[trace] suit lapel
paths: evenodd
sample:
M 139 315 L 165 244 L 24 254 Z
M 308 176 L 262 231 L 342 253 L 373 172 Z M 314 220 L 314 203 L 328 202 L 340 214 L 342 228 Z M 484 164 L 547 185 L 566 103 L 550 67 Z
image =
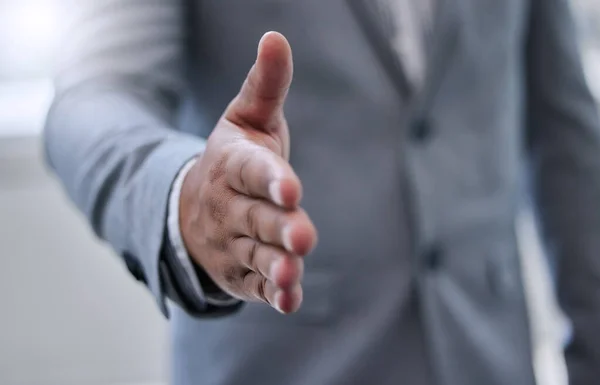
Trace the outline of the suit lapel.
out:
M 382 15 L 381 8 L 381 0 L 347 0 L 353 13 L 373 47 L 380 61 L 393 82 L 402 99 L 408 101 L 414 99 L 418 104 L 427 103 L 439 87 L 449 60 L 450 60 L 455 47 L 458 29 L 458 14 L 457 9 L 459 0 L 435 0 L 435 9 L 433 17 L 432 35 L 427 39 L 426 52 L 426 77 L 422 89 L 415 90 L 412 86 L 401 59 L 392 45 L 391 37 L 388 24 Z
M 458 40 L 460 21 L 460 0 L 435 0 L 435 8 L 434 23 L 431 37 L 428 39 L 426 60 L 427 62 L 427 73 L 425 83 L 417 102 L 421 109 L 426 109 L 430 104 L 432 99 L 438 91 L 446 71 L 456 51 L 456 45 Z
M 382 16 L 381 9 L 379 4 L 380 0 L 347 0 L 352 11 L 388 75 L 392 80 L 396 88 L 402 99 L 408 99 L 411 93 L 411 89 L 408 77 L 398 56 L 391 45 L 389 33 L 385 20 Z

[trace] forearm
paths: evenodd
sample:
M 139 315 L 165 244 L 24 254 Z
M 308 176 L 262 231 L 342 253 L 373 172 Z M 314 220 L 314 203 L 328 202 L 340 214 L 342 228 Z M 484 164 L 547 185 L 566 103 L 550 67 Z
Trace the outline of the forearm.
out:
M 164 310 L 163 296 L 158 266 L 166 220 L 167 204 L 171 184 L 182 166 L 204 148 L 204 140 L 178 133 L 170 129 L 165 121 L 154 115 L 149 105 L 131 94 L 120 90 L 107 88 L 103 90 L 91 89 L 74 90 L 67 95 L 58 97 L 49 114 L 45 132 L 45 145 L 48 162 L 61 180 L 72 199 L 89 220 L 96 233 L 111 244 L 118 253 L 140 263 L 145 276 L 145 280 Z
M 176 293 L 163 285 L 169 278 L 162 259 L 169 190 L 182 165 L 203 150 L 204 140 L 173 131 L 179 100 L 184 84 L 182 72 L 184 29 L 182 3 L 157 0 L 82 0 L 71 4 L 76 21 L 63 44 L 55 83 L 57 94 L 48 116 L 44 137 L 47 158 L 73 200 L 88 219 L 96 233 L 111 244 L 123 258 L 134 275 L 148 284 L 164 312 L 163 292 Z

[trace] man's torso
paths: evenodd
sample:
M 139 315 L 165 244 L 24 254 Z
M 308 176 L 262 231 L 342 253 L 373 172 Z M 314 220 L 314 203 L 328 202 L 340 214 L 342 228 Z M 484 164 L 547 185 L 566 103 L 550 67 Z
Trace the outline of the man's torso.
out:
M 292 136 L 291 162 L 304 184 L 303 204 L 320 232 L 320 246 L 306 261 L 304 307 L 296 314 L 285 318 L 261 305 L 247 305 L 237 314 L 221 320 L 195 320 L 174 310 L 174 371 L 177 385 L 197 383 L 218 384 L 331 384 L 400 383 L 414 374 L 419 381 L 437 377 L 449 385 L 482 385 L 533 384 L 527 325 L 513 225 L 516 207 L 523 115 L 523 61 L 528 1 L 437 0 L 431 43 L 426 49 L 427 71 L 422 89 L 412 89 L 402 66 L 383 33 L 368 0 L 294 1 L 282 0 L 206 0 L 189 3 L 189 95 L 182 116 L 182 129 L 200 135 L 208 134 L 250 68 L 260 36 L 267 30 L 278 30 L 288 37 L 294 51 L 295 77 L 285 110 Z M 429 358 L 427 363 L 413 364 L 409 352 Z M 418 374 L 431 368 L 435 374 Z

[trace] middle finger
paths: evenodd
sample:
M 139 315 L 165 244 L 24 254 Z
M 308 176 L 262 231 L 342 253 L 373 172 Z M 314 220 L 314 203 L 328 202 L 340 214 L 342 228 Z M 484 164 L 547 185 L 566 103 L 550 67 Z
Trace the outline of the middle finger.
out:
M 284 210 L 264 200 L 255 199 L 242 195 L 237 195 L 231 202 L 230 229 L 237 235 L 247 236 L 264 243 L 280 247 L 296 255 L 307 255 L 316 243 L 316 230 L 305 212 L 301 209 L 291 210 Z

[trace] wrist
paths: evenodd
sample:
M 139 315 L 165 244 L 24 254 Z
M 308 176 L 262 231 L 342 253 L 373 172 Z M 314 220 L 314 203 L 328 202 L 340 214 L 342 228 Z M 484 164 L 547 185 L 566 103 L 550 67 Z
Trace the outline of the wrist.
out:
M 199 206 L 199 201 L 197 196 L 201 185 L 196 168 L 197 168 L 200 155 L 188 162 L 183 170 L 185 174 L 181 175 L 180 183 L 178 187 L 180 192 L 176 203 L 176 207 L 171 208 L 176 211 L 177 222 L 176 224 L 181 244 L 189 257 L 195 264 L 199 264 L 194 253 L 194 237 L 192 235 L 197 227 L 196 220 L 201 209 Z
M 239 302 L 219 288 L 194 258 L 193 253 L 193 245 L 186 241 L 186 234 L 191 234 L 190 230 L 195 222 L 193 219 L 198 212 L 197 196 L 199 185 L 196 181 L 201 179 L 192 175 L 200 155 L 187 162 L 183 167 L 173 183 L 172 192 L 169 204 L 168 226 L 169 240 L 172 247 L 171 259 L 177 264 L 173 269 L 180 272 L 181 285 L 187 287 L 186 293 L 210 305 L 227 307 L 234 305 Z

